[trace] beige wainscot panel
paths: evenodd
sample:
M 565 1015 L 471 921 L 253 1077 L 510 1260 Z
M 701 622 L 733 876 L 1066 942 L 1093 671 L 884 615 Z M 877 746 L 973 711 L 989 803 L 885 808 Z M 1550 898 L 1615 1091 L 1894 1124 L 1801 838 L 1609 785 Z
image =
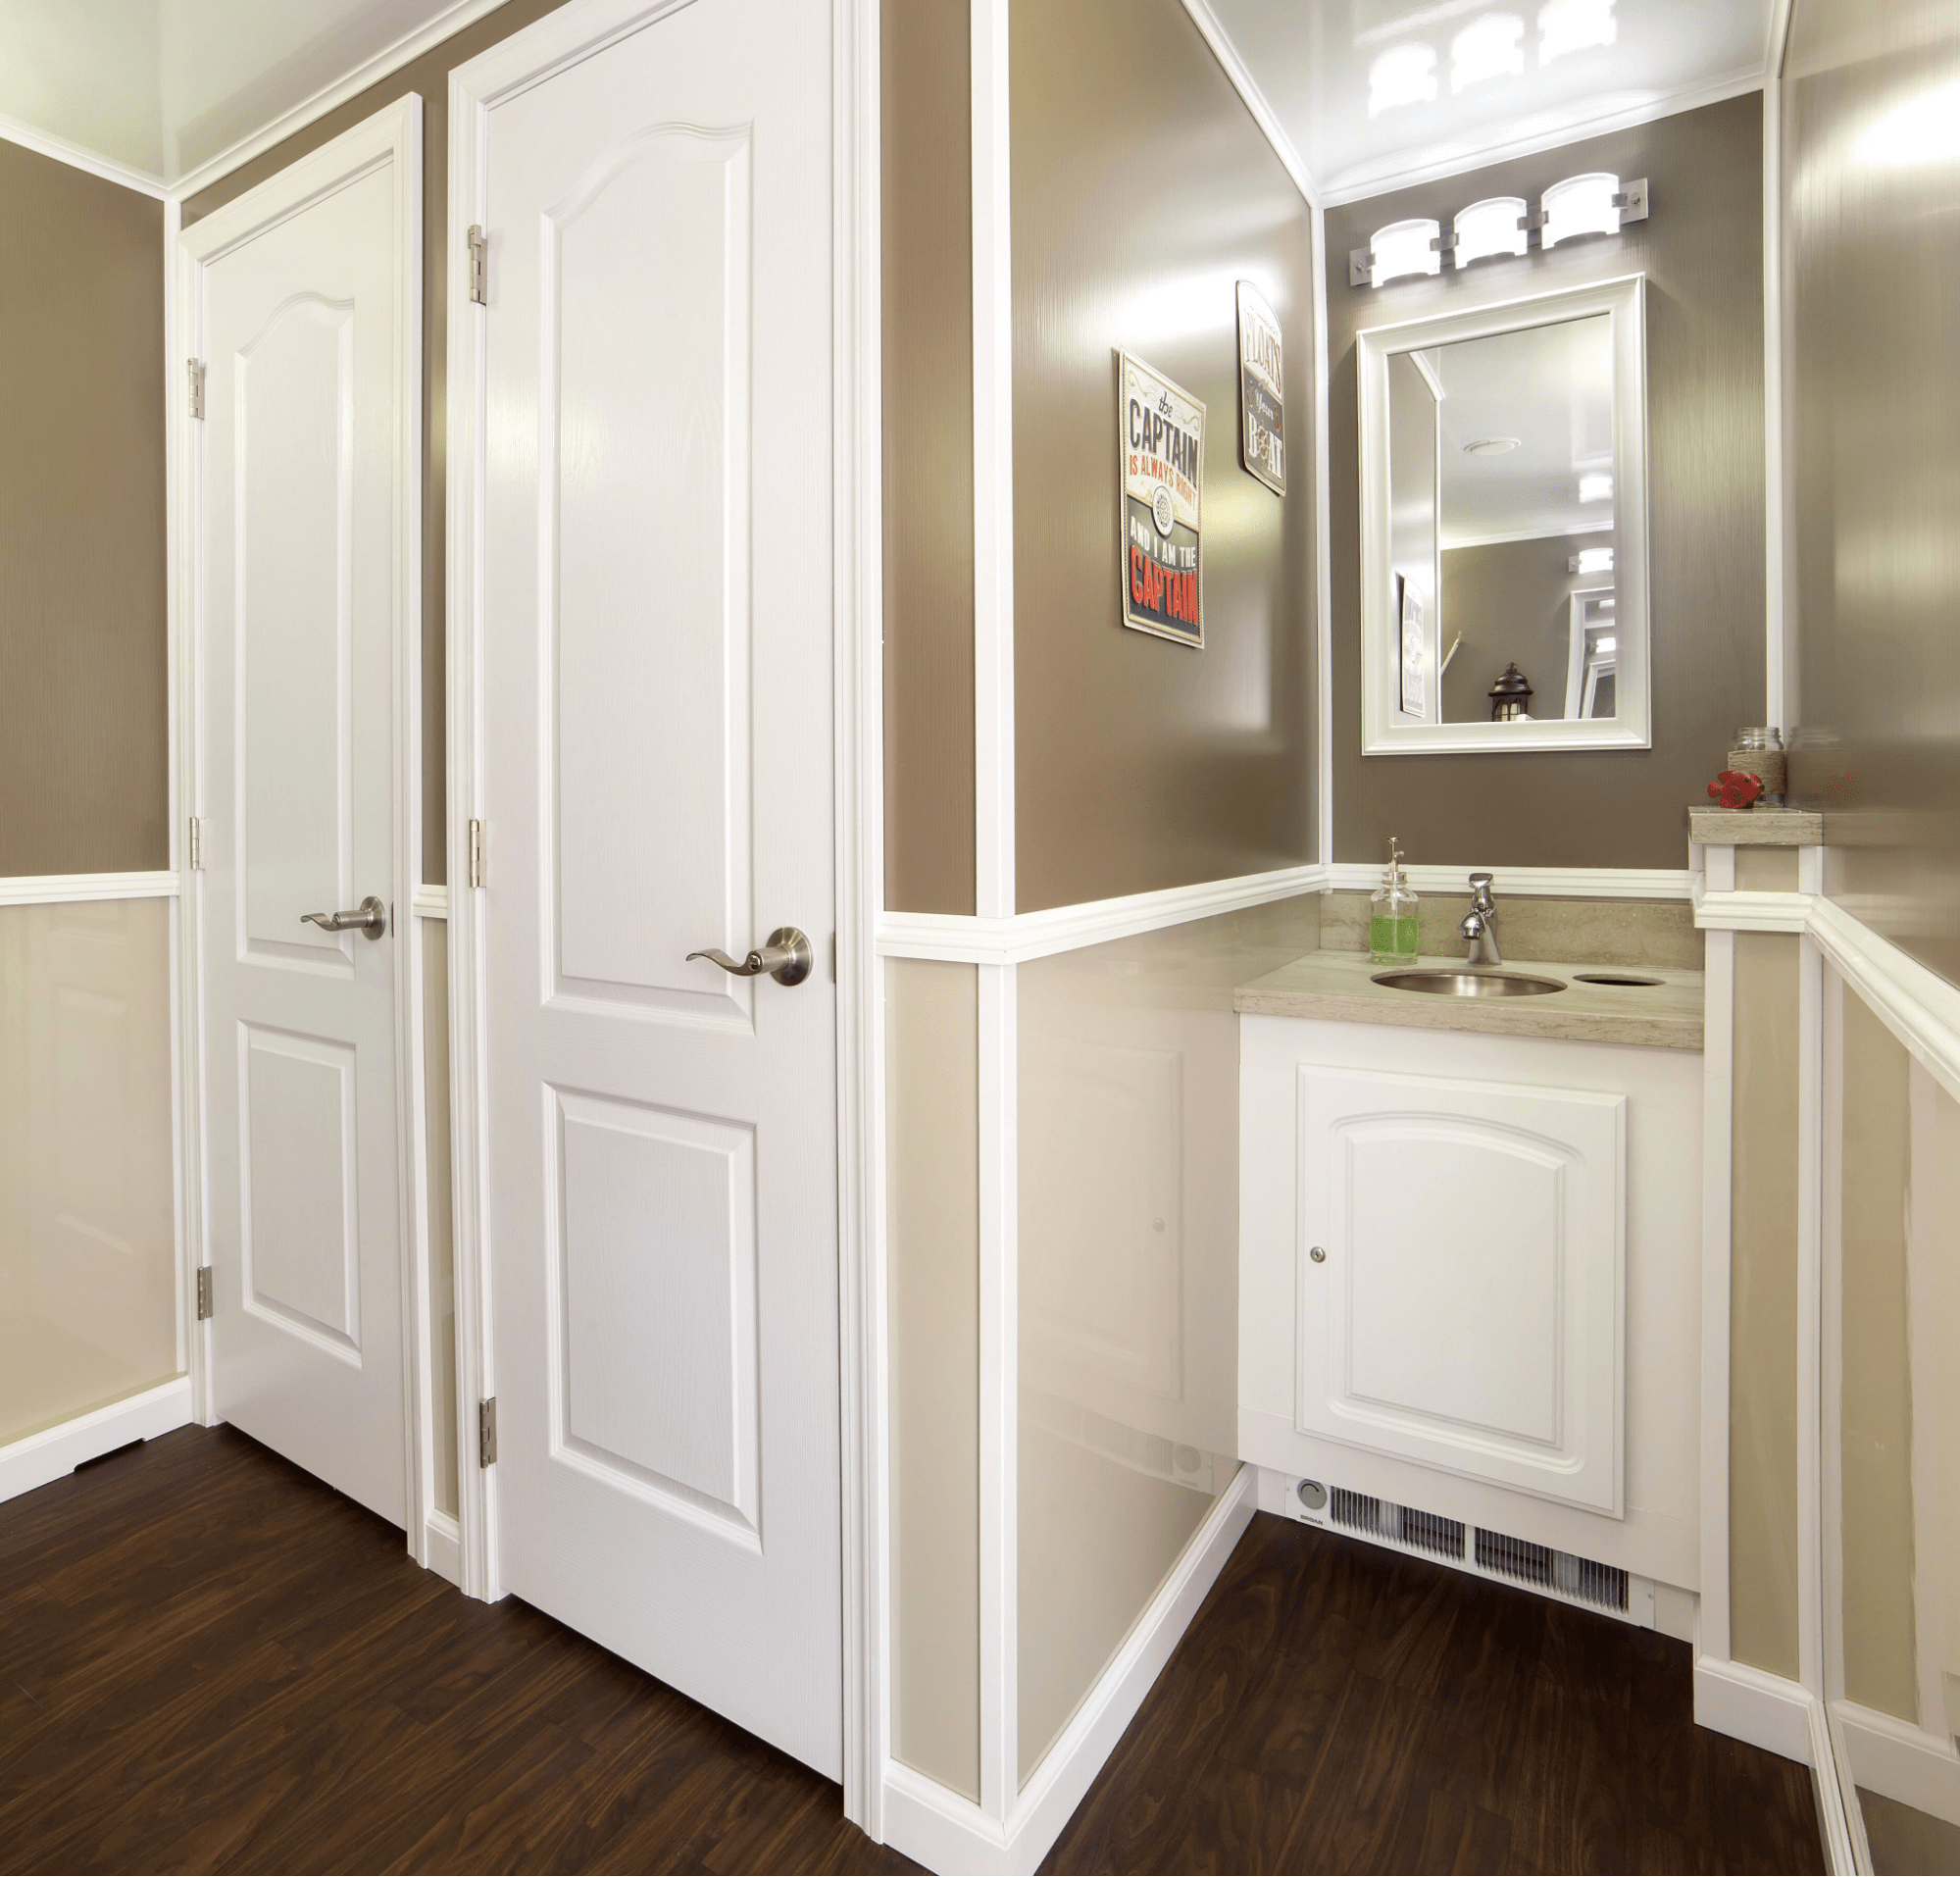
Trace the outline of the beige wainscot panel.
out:
M 1797 1600 L 1797 1154 L 1799 938 L 1740 931 L 1734 937 L 1731 1373 L 1731 1507 L 1730 1563 L 1732 1655 L 1737 1660 L 1793 1680 L 1799 1675 Z
M 1908 1332 L 1907 1223 L 1911 1138 L 1907 1052 L 1855 992 L 1843 996 L 1840 1037 L 1842 1090 L 1839 1462 L 1841 1469 L 1841 1627 L 1844 1696 L 1860 1704 L 1912 1722 L 1917 1716 L 1913 1594 L 1912 1379 Z
M 170 900 L 154 899 L 0 907 L 0 1445 L 143 1390 L 181 1373 L 174 1206 L 170 995 Z
M 894 1757 L 978 1803 L 980 1793 L 978 970 L 965 964 L 894 959 L 885 964 L 887 1212 L 886 1240 L 890 1450 L 890 1576 Z
M 423 1030 L 430 1313 L 433 1320 L 431 1395 L 432 1399 L 433 1498 L 437 1509 L 455 1518 L 459 1507 L 455 1300 L 450 1120 L 447 921 L 424 918 L 421 922 L 424 977 L 424 1017 Z
M 1233 986 L 1283 964 L 1318 943 L 1318 899 L 1305 897 L 1037 960 L 1019 969 L 1019 1772 L 1024 1783 L 1079 1706 L 1235 1471 L 1237 1255 L 1237 1026 Z

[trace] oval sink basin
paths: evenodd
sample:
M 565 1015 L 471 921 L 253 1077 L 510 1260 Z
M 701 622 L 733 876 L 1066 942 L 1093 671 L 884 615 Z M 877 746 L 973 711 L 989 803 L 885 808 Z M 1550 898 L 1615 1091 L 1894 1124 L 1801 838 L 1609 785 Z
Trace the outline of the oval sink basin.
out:
M 1388 988 L 1438 995 L 1465 997 L 1506 997 L 1538 995 L 1562 991 L 1567 987 L 1559 981 L 1526 975 L 1486 971 L 1421 969 L 1377 974 L 1372 981 Z

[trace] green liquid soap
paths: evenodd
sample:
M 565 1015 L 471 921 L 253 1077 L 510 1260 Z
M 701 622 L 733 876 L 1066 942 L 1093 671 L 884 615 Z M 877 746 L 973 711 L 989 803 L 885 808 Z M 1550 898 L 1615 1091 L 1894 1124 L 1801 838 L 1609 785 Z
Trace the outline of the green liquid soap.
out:
M 1418 914 L 1410 912 L 1402 914 L 1372 913 L 1370 924 L 1370 954 L 1372 962 L 1384 963 L 1414 962 L 1418 954 Z

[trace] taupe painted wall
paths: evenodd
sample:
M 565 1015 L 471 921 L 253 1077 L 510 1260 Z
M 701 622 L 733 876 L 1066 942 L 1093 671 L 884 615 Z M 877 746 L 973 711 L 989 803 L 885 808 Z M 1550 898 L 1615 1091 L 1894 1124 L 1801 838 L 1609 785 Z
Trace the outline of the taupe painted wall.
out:
M 1022 911 L 1240 875 L 1314 859 L 1311 229 L 1305 205 L 1178 0 L 1068 0 L 1068 4 L 1017 4 L 1011 15 L 1018 900 Z M 1114 348 L 1122 346 L 1162 371 L 1206 404 L 1202 651 L 1121 627 Z M 1257 282 L 1282 325 L 1289 448 L 1287 496 L 1276 497 L 1238 466 L 1234 280 Z
M 975 909 L 974 564 L 970 13 L 966 0 L 907 0 L 881 8 L 883 370 L 885 904 L 892 909 L 970 915 Z
M 168 866 L 168 691 L 163 321 L 163 208 L 160 202 L 11 143 L 0 145 L 0 875 L 158 870 Z
M 446 881 L 444 614 L 446 358 L 448 76 L 451 70 L 552 11 L 564 0 L 511 0 L 186 201 L 181 214 L 186 227 L 403 96 L 418 92 L 424 101 L 424 370 L 423 693 L 424 880 L 436 885 Z
M 1735 726 L 1762 721 L 1765 631 L 1761 98 L 1753 94 L 1328 212 L 1335 859 L 1376 860 L 1393 830 L 1416 862 L 1678 868 L 1685 863 L 1684 803 L 1702 794 Z M 1648 274 L 1649 449 L 1654 747 L 1650 751 L 1364 757 L 1360 754 L 1356 330 L 1634 272 Z M 1594 237 L 1377 290 L 1348 288 L 1344 259 L 1377 227 L 1414 216 L 1447 219 L 1472 200 L 1502 193 L 1533 197 L 1558 178 L 1596 169 L 1650 180 L 1652 217 L 1616 237 Z
M 1490 713 L 1488 689 L 1510 661 L 1516 663 L 1534 688 L 1529 709 L 1534 718 L 1563 718 L 1570 647 L 1570 595 L 1576 590 L 1612 586 L 1611 577 L 1571 573 L 1571 558 L 1597 539 L 1581 533 L 1445 549 L 1441 557 L 1444 651 L 1462 634 L 1443 684 L 1444 719 L 1449 722 L 1488 722 Z
M 1942 96 L 1960 77 L 1960 6 L 1880 0 L 1796 0 L 1784 80 L 1786 321 L 1792 517 L 1790 573 L 1798 656 L 1792 786 L 1805 803 L 1824 807 L 1833 862 L 1827 889 L 1856 898 L 1860 914 L 1928 965 L 1960 983 L 1960 634 L 1953 623 L 1960 565 L 1953 494 L 1960 478 L 1960 431 L 1951 420 L 1960 383 L 1953 310 L 1960 301 L 1960 152 L 1950 139 L 1891 131 L 1894 160 L 1885 159 L 1885 114 L 1930 98 L 1940 123 L 1951 113 Z M 1877 125 L 1877 157 L 1857 152 Z
M 1784 935 L 1744 932 L 1734 935 L 1733 1171 L 1732 1184 L 1730 1544 L 1731 1651 L 1734 1659 L 1793 1680 L 1800 1673 L 1797 1594 L 1797 1402 L 1798 998 L 1800 939 Z M 1738 863 L 1738 888 L 1773 890 L 1768 879 L 1744 878 Z M 1766 857 L 1781 863 L 1790 855 L 1772 851 Z

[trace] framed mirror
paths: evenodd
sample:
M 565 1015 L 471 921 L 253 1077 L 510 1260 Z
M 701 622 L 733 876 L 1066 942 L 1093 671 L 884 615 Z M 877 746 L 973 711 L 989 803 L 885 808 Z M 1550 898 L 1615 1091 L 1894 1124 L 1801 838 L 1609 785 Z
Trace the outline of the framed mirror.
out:
M 1364 753 L 1386 754 L 1651 746 L 1647 543 L 1644 276 L 1638 276 L 1367 330 L 1358 334 Z

